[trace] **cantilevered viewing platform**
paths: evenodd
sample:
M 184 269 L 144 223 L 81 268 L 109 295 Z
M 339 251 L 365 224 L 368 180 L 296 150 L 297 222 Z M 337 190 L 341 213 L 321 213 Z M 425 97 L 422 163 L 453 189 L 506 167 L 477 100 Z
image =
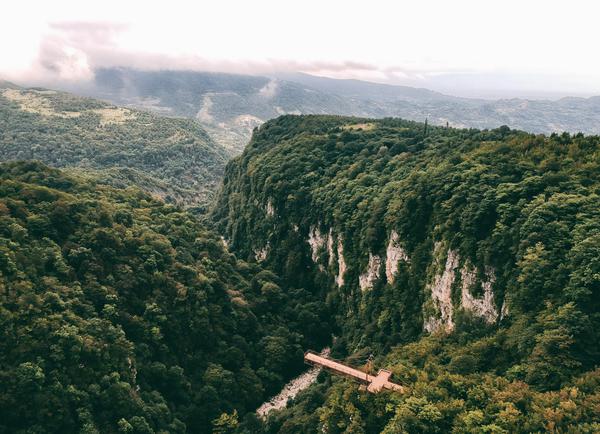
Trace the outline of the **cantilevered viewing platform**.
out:
M 367 390 L 372 393 L 377 393 L 384 389 L 403 392 L 404 388 L 397 384 L 390 381 L 391 372 L 387 370 L 380 370 L 375 377 L 359 370 L 322 356 L 312 351 L 307 351 L 304 356 L 305 362 L 309 364 L 319 366 L 335 374 L 342 375 L 353 379 L 365 385 Z

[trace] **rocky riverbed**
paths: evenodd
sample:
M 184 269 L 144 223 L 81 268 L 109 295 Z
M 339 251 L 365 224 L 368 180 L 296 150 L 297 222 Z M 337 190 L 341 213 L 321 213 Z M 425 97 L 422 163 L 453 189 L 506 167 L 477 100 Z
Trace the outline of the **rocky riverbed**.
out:
M 280 393 L 263 403 L 256 411 L 257 415 L 263 419 L 267 417 L 270 411 L 285 408 L 289 399 L 293 399 L 297 394 L 311 385 L 316 379 L 322 368 L 314 367 L 308 370 L 299 376 L 293 379 L 284 386 Z M 319 353 L 323 356 L 328 356 L 330 352 L 330 348 L 325 348 Z

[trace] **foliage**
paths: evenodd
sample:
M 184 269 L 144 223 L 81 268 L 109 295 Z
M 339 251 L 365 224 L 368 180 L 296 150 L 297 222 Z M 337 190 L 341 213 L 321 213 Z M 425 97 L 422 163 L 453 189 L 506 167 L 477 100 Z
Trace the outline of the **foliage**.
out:
M 33 161 L 0 165 L 0 432 L 204 432 L 261 433 L 598 432 L 599 385 L 600 265 L 600 138 L 577 135 L 538 136 L 503 128 L 487 131 L 440 128 L 394 119 L 373 120 L 330 116 L 284 116 L 259 128 L 245 153 L 227 165 L 225 181 L 210 216 L 229 246 L 186 211 L 157 201 L 136 188 L 117 190 L 94 178 L 108 172 L 73 176 Z M 357 361 L 374 352 L 376 366 L 390 368 L 407 393 L 366 394 L 347 380 L 320 375 L 319 382 L 299 395 L 290 406 L 262 423 L 253 411 L 302 368 L 302 350 L 326 345 L 334 333 L 333 356 Z M 61 102 L 28 102 L 22 116 L 48 116 L 59 123 L 87 117 L 124 116 L 88 100 Z M 432 298 L 432 283 L 445 272 L 454 276 L 448 302 L 454 314 L 452 332 L 424 333 L 425 320 L 436 313 Z M 393 232 L 410 261 L 399 261 L 394 281 L 388 280 L 382 260 L 371 288 L 361 288 L 358 281 L 375 257 L 384 258 Z M 481 301 L 484 280 L 491 284 L 493 316 L 480 315 L 463 304 L 463 270 L 473 270 L 470 295 Z M 342 285 L 337 280 L 341 247 L 346 269 Z M 458 265 L 447 266 L 451 252 L 455 252 Z
M 337 357 L 359 351 L 390 355 L 379 362 L 393 365 L 408 351 L 417 352 L 412 373 L 404 379 L 412 393 L 397 399 L 388 414 L 378 398 L 366 398 L 363 408 L 343 394 L 354 388 L 343 387 L 322 406 L 320 426 L 328 432 L 391 432 L 497 432 L 564 431 L 566 427 L 592 433 L 597 397 L 595 391 L 577 395 L 571 415 L 565 416 L 556 408 L 578 381 L 596 381 L 597 372 L 591 372 L 600 362 L 600 265 L 598 258 L 600 226 L 600 138 L 581 135 L 533 135 L 503 127 L 489 131 L 438 128 L 396 119 L 373 120 L 327 116 L 284 116 L 259 128 L 244 153 L 227 165 L 224 185 L 211 215 L 238 255 L 251 259 L 256 249 L 269 246 L 265 264 L 281 276 L 285 286 L 297 284 L 321 295 L 336 317 Z M 450 270 L 456 277 L 451 287 L 455 329 L 450 337 L 426 338 L 423 329 L 431 304 L 431 282 L 443 271 L 448 249 L 460 255 L 459 266 Z M 461 270 L 468 266 L 475 270 L 479 282 L 491 273 L 495 315 L 484 321 L 461 304 Z M 395 280 L 388 283 L 382 264 L 373 287 L 367 291 L 359 288 L 358 276 L 365 272 L 371 256 L 385 257 L 386 245 L 395 231 L 411 262 L 401 263 Z M 520 388 L 535 405 L 521 407 L 511 398 L 506 408 L 498 409 L 486 401 L 469 403 L 466 395 L 454 391 L 454 387 L 473 387 L 481 382 L 488 396 L 498 396 Z M 314 228 L 341 241 L 347 270 L 341 288 L 334 282 L 339 266 L 326 246 L 320 247 L 315 264 L 308 241 Z M 512 404 L 519 411 L 514 427 L 501 423 Z M 483 296 L 473 288 L 473 297 Z
M 193 120 L 162 117 L 141 111 L 119 108 L 97 100 L 76 97 L 70 94 L 39 89 L 0 89 L 0 151 L 3 161 L 14 160 L 36 159 L 55 167 L 76 169 L 79 173 L 91 175 L 117 187 L 136 186 L 169 202 L 186 205 L 203 206 L 209 201 L 221 178 L 228 155 L 224 148 L 212 141 L 201 127 Z
M 323 345 L 319 340 L 299 334 L 298 318 L 306 315 L 319 317 L 325 325 L 328 317 L 306 294 L 287 295 L 276 276 L 256 265 L 239 261 L 225 249 L 221 240 L 201 226 L 190 214 L 156 201 L 135 188 L 122 191 L 76 178 L 35 163 L 3 163 L 0 173 L 0 432 L 12 433 L 29 432 L 213 432 L 223 432 L 237 424 L 237 417 L 255 409 L 265 398 L 278 390 L 283 382 L 302 369 L 302 347 Z M 268 303 L 273 292 L 287 310 L 277 310 Z
M 337 381 L 327 392 L 327 397 L 324 402 L 318 402 L 319 407 L 315 413 L 320 417 L 300 432 L 315 432 L 323 430 L 329 433 L 517 433 L 545 432 L 556 433 L 564 432 L 595 433 L 600 429 L 598 422 L 598 405 L 600 401 L 600 371 L 596 369 L 576 378 L 569 384 L 555 391 L 539 392 L 522 381 L 509 379 L 490 372 L 474 372 L 466 374 L 458 374 L 448 370 L 447 359 L 455 357 L 453 353 L 466 351 L 459 341 L 447 337 L 435 336 L 396 349 L 379 361 L 392 369 L 396 377 L 408 387 L 404 394 L 385 392 L 376 396 L 357 391 L 357 386 L 346 381 Z M 311 405 L 306 397 L 294 405 L 304 409 Z M 299 415 L 285 421 L 292 425 L 298 420 L 303 420 Z M 271 430 L 266 425 L 265 432 L 284 434 L 285 430 Z M 437 349 L 437 354 L 431 352 L 432 348 Z

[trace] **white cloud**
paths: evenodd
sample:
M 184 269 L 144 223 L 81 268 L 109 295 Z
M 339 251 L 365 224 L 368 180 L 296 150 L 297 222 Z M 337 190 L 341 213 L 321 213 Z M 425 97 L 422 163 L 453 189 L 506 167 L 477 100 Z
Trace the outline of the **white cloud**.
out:
M 580 0 L 563 1 L 513 0 L 397 1 L 373 0 L 369 2 L 305 0 L 301 2 L 278 0 L 238 1 L 228 0 L 193 2 L 180 0 L 162 1 L 69 1 L 35 2 L 26 0 L 4 4 L 0 25 L 0 73 L 18 80 L 56 76 L 71 79 L 88 76 L 91 67 L 116 65 L 159 68 L 181 68 L 265 73 L 274 70 L 297 70 L 337 77 L 348 77 L 441 88 L 458 93 L 476 85 L 501 89 L 509 85 L 524 90 L 592 93 L 600 92 L 600 59 L 596 54 L 596 22 L 600 9 L 595 2 Z M 467 75 L 488 78 L 469 82 Z M 537 81 L 526 77 L 541 77 Z

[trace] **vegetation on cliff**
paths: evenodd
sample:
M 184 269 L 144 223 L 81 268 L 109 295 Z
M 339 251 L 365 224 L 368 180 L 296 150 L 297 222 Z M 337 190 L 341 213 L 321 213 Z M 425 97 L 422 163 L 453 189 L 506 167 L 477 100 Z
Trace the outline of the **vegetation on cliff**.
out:
M 597 432 L 600 401 L 600 201 L 600 138 L 581 135 L 533 135 L 504 128 L 488 131 L 442 128 L 394 119 L 375 120 L 326 116 L 285 116 L 259 127 L 245 152 L 226 166 L 224 183 L 210 216 L 224 240 L 186 211 L 159 201 L 136 187 L 116 189 L 97 177 L 107 168 L 86 175 L 49 168 L 36 161 L 0 164 L 0 432 L 81 432 L 352 433 L 430 433 Z M 253 411 L 302 368 L 302 350 L 332 343 L 332 355 L 358 367 L 373 353 L 375 366 L 390 368 L 407 393 L 365 394 L 349 381 L 320 374 L 318 383 L 299 395 L 292 405 L 261 423 Z M 76 115 L 35 99 L 17 110 L 24 116 L 52 116 L 56 123 L 84 117 L 130 116 L 116 109 Z M 21 103 L 13 93 L 8 105 Z
M 201 226 L 190 214 L 155 200 L 138 189 L 120 190 L 71 176 L 37 163 L 4 163 L 0 168 L 0 433 L 84 432 L 93 433 L 210 432 L 229 418 L 253 412 L 264 399 L 278 391 L 283 381 L 302 370 L 302 348 L 319 346 L 328 339 L 327 313 L 305 290 L 283 291 L 277 276 L 257 265 L 240 261 L 226 250 L 221 239 Z
M 598 387 L 600 301 L 600 137 L 580 135 L 535 135 L 503 128 L 487 131 L 442 128 L 394 119 L 375 120 L 321 116 L 284 116 L 259 128 L 243 155 L 228 164 L 224 186 L 212 213 L 218 227 L 241 257 L 252 258 L 258 250 L 267 253 L 259 257 L 289 285 L 326 289 L 324 300 L 335 315 L 338 337 L 333 354 L 388 354 L 378 362 L 392 367 L 398 379 L 412 390 L 407 395 L 378 397 L 357 395 L 355 387 L 343 382 L 332 389 L 318 412 L 310 404 L 311 417 L 295 408 L 273 432 L 297 422 L 308 433 L 320 426 L 331 432 L 521 432 L 578 430 L 589 433 L 597 429 Z

